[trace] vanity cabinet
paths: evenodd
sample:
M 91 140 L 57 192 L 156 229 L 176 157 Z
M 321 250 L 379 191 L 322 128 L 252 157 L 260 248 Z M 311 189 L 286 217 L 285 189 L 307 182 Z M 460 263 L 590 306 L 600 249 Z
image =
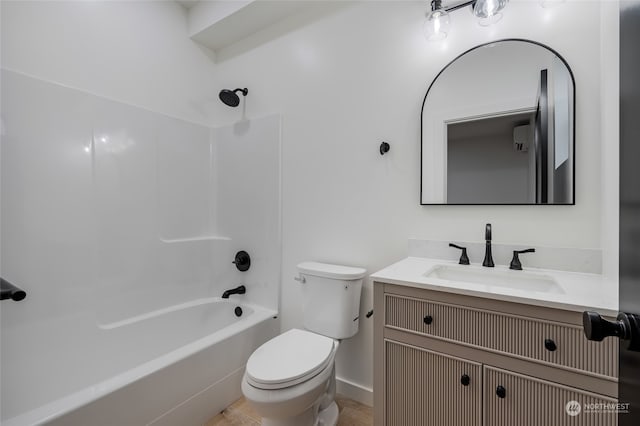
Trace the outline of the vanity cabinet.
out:
M 385 390 L 387 395 L 384 425 L 393 426 L 418 425 L 444 425 L 481 426 L 482 383 L 480 379 L 482 375 L 482 365 L 452 356 L 393 341 L 385 341 Z
M 617 425 L 617 414 L 601 411 L 590 413 L 586 412 L 586 404 L 616 404 L 615 399 L 569 387 L 545 380 L 539 379 L 489 366 L 483 366 L 484 424 L 495 426 L 532 425 L 587 425 L 612 426 Z M 567 404 L 570 404 L 570 411 L 576 415 L 571 417 L 567 412 Z M 579 413 L 573 402 L 578 402 L 581 408 Z
M 374 290 L 375 329 L 374 334 L 374 417 L 376 425 L 455 426 L 562 426 L 567 425 L 610 426 L 617 425 L 617 414 L 601 407 L 617 403 L 617 342 L 611 338 L 599 343 L 588 341 L 582 334 L 581 313 L 390 284 L 375 281 Z M 578 403 L 581 411 L 576 413 Z

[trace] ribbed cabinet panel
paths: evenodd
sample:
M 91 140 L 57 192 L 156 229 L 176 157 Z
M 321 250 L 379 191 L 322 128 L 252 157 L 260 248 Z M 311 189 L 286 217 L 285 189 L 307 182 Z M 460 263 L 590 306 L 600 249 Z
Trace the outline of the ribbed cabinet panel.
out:
M 473 308 L 446 304 L 390 294 L 385 294 L 385 325 L 389 327 L 507 354 L 600 376 L 616 379 L 618 374 L 618 342 L 610 338 L 600 342 L 593 342 L 586 339 L 580 326 L 535 319 Z M 545 339 L 552 339 L 558 348 L 554 351 L 550 351 L 545 348 Z M 425 324 L 424 319 L 428 315 L 432 317 L 432 324 Z
M 385 426 L 480 426 L 482 419 L 481 407 L 482 401 L 482 369 L 480 364 L 388 340 L 385 340 Z M 471 378 L 468 386 L 461 385 L 461 378 L 465 373 Z
M 484 426 L 617 426 L 617 414 L 613 412 L 608 413 L 601 410 L 593 410 L 589 412 L 586 404 L 616 404 L 616 400 L 518 374 L 490 367 L 484 365 Z M 570 401 L 576 401 L 581 404 L 582 411 L 575 416 L 567 415 L 566 406 Z M 499 398 L 496 394 L 497 386 L 504 386 L 506 393 L 505 398 Z

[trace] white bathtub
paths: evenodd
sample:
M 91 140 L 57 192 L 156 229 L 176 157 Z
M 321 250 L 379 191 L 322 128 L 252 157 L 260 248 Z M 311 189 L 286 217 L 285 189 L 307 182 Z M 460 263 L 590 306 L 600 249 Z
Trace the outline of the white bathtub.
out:
M 252 305 L 243 305 L 218 298 L 205 298 L 161 309 L 133 317 L 96 325 L 95 317 L 88 313 L 72 315 L 56 323 L 3 326 L 2 395 L 2 426 L 45 424 L 70 426 L 197 425 L 203 423 L 241 395 L 240 382 L 246 361 L 255 348 L 277 334 L 279 328 L 276 318 L 277 312 Z M 233 311 L 240 305 L 243 314 L 238 318 Z

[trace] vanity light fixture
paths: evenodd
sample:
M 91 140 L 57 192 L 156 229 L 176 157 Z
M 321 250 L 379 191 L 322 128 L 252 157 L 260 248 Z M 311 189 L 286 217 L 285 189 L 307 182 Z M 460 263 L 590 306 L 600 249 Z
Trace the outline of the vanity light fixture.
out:
M 500 11 L 505 7 L 508 0 L 475 0 L 463 2 L 446 8 L 442 7 L 442 0 L 432 0 L 430 10 L 426 15 L 426 19 L 423 27 L 425 36 L 428 41 L 436 41 L 443 40 L 447 35 L 449 30 L 450 22 L 449 12 L 468 6 L 471 6 L 473 14 L 479 18 L 479 24 L 483 26 L 490 25 L 500 20 L 502 16 Z
M 446 38 L 449 30 L 450 22 L 450 18 L 448 13 L 442 6 L 442 0 L 431 0 L 431 10 L 427 13 L 423 28 L 426 37 L 428 41 L 438 41 Z

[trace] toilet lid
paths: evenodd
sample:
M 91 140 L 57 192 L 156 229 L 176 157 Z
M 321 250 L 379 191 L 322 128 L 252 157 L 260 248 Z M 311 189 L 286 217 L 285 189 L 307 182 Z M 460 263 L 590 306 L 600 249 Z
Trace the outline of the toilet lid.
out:
M 297 329 L 292 329 L 268 341 L 255 350 L 248 360 L 246 370 L 249 381 L 258 388 L 273 389 L 287 387 L 304 381 L 316 375 L 326 367 L 333 358 L 334 350 L 334 340 L 311 332 Z

